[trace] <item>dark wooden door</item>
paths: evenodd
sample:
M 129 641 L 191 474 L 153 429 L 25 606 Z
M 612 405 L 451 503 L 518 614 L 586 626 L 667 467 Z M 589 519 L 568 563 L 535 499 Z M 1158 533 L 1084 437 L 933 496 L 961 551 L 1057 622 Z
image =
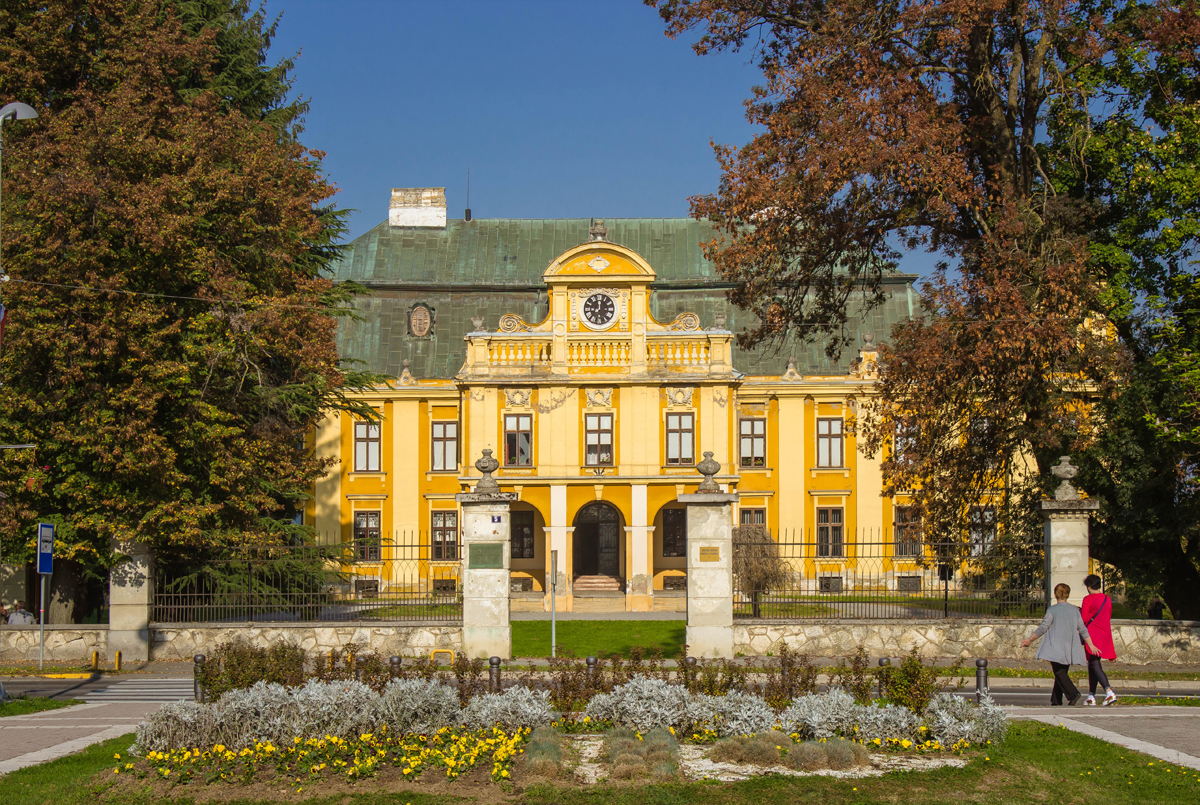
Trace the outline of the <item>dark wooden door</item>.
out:
M 617 577 L 619 574 L 619 533 L 618 522 L 602 522 L 597 527 L 598 531 L 596 543 L 598 548 L 597 569 L 597 574 Z

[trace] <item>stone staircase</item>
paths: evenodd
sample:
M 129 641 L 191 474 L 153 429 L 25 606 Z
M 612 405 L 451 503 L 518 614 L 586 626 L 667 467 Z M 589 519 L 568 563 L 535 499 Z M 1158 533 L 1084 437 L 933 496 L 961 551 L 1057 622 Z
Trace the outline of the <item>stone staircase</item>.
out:
M 576 576 L 573 585 L 573 594 L 578 595 L 586 595 L 600 593 L 618 594 L 622 592 L 622 586 L 619 578 L 605 575 Z

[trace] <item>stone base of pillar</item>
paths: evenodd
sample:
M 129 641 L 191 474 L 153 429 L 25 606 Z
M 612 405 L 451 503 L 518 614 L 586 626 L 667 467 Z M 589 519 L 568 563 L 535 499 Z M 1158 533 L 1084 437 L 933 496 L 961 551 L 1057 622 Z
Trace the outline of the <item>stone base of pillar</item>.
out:
M 149 660 L 149 628 L 153 596 L 153 585 L 151 557 L 145 545 L 138 543 L 113 543 L 114 552 L 128 557 L 111 568 L 109 580 L 109 627 L 107 643 L 108 661 L 114 661 L 116 652 L 120 650 L 123 662 L 144 662 Z
M 456 501 L 462 506 L 463 652 L 469 658 L 486 658 L 496 655 L 505 659 L 512 657 L 510 614 L 511 599 L 510 570 L 511 536 L 510 504 L 517 496 L 512 493 L 477 492 L 456 494 Z M 483 471 L 482 460 L 475 465 Z M 490 451 L 485 451 L 485 456 L 490 458 Z
M 689 656 L 704 658 L 732 658 L 734 654 L 734 638 L 732 626 L 696 626 L 688 625 L 686 631 L 686 640 Z
M 115 662 L 116 652 L 121 652 L 122 663 L 133 662 L 149 662 L 149 638 L 150 634 L 148 625 L 139 630 L 115 629 L 110 628 L 107 634 L 107 658 L 109 663 Z
M 1080 606 L 1086 593 L 1083 582 L 1089 571 L 1089 515 L 1100 507 L 1096 500 L 1070 500 L 1044 500 L 1041 505 L 1045 519 L 1045 545 L 1047 593 L 1047 604 L 1053 604 L 1053 590 L 1060 583 L 1066 583 L 1071 590 L 1068 602 Z
M 463 652 L 470 658 L 488 658 L 492 656 L 498 656 L 505 659 L 511 659 L 512 647 L 511 626 L 472 626 L 463 624 Z

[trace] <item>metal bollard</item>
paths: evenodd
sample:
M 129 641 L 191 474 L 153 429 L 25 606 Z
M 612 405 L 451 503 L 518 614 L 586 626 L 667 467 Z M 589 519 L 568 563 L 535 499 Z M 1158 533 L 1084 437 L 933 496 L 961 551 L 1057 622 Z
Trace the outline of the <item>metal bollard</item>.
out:
M 204 654 L 198 654 L 193 657 L 194 663 L 193 675 L 194 685 L 194 701 L 201 703 L 205 703 L 205 695 L 203 687 L 200 680 L 206 658 Z
M 981 658 L 976 660 L 976 692 L 975 696 L 977 704 L 981 703 L 983 695 L 987 694 L 989 685 L 988 680 L 988 660 Z
M 877 698 L 883 698 L 883 674 L 877 674 Z M 880 658 L 878 661 L 878 666 L 882 668 L 891 666 L 891 660 L 888 658 Z
M 401 675 L 402 657 L 394 655 L 389 658 L 389 669 L 391 677 L 397 677 Z
M 493 656 L 489 658 L 489 692 L 494 693 L 499 693 L 501 685 L 501 658 L 498 656 Z
M 99 670 L 99 651 L 93 651 L 92 654 L 91 667 L 91 671 L 95 672 Z
M 590 686 L 594 684 L 597 664 L 598 660 L 595 656 L 590 656 L 585 659 L 586 667 L 586 676 L 587 682 Z
M 114 664 L 114 670 L 120 673 L 121 669 L 121 651 L 115 651 Z

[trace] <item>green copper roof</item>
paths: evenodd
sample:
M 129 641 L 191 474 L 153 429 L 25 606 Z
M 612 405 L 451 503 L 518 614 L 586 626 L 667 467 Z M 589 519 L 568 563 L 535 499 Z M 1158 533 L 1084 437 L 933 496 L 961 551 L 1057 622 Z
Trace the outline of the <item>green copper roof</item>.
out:
M 464 335 L 472 330 L 471 317 L 482 316 L 488 329 L 495 329 L 502 314 L 515 313 L 528 321 L 541 321 L 547 313 L 542 275 L 552 260 L 569 249 L 587 241 L 590 219 L 480 219 L 448 221 L 445 229 L 390 228 L 386 221 L 355 240 L 334 269 L 334 280 L 362 282 L 371 292 L 356 301 L 362 320 L 339 322 L 339 348 L 343 358 L 361 361 L 368 369 L 398 377 L 404 358 L 412 361 L 410 370 L 416 378 L 449 378 L 461 369 L 465 352 Z M 725 301 L 725 284 L 701 252 L 700 243 L 718 235 L 711 223 L 688 218 L 662 219 L 604 219 L 610 241 L 632 249 L 648 261 L 657 274 L 650 310 L 661 321 L 687 310 L 699 314 L 703 326 L 710 326 L 716 313 L 725 312 L 735 333 L 754 323 L 753 317 Z M 858 351 L 847 349 L 836 363 L 824 356 L 822 344 L 805 344 L 777 351 L 734 349 L 735 368 L 749 375 L 777 375 L 785 371 L 788 355 L 794 355 L 800 372 L 828 374 L 845 372 Z M 850 332 L 870 330 L 883 340 L 894 323 L 911 315 L 917 302 L 908 276 L 900 275 L 886 281 L 887 302 L 851 324 Z M 407 330 L 407 311 L 419 302 L 434 309 L 435 323 L 431 334 L 423 339 L 410 336 Z

